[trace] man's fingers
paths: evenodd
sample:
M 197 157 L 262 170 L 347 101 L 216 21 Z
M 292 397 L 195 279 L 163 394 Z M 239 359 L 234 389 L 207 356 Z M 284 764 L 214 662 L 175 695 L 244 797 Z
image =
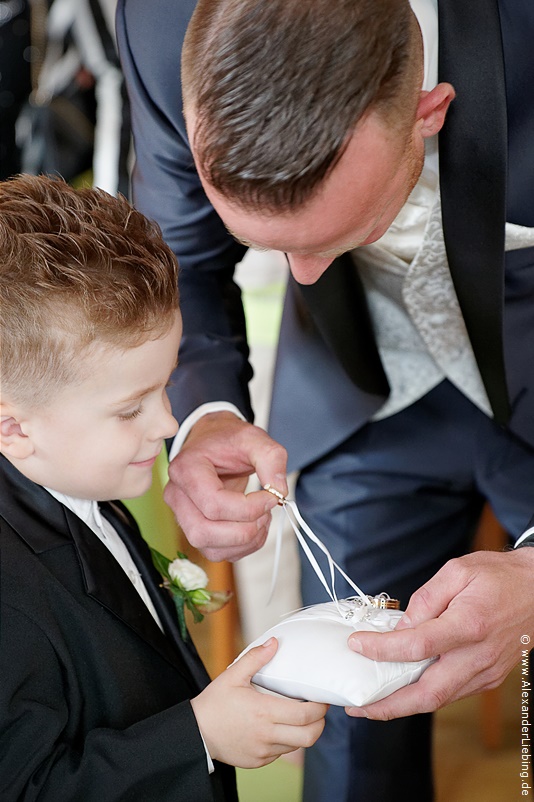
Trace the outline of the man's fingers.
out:
M 379 720 L 388 720 L 418 713 L 433 712 L 453 702 L 489 687 L 493 687 L 497 684 L 491 674 L 491 669 L 481 670 L 480 662 L 475 649 L 467 650 L 459 649 L 449 653 L 428 668 L 418 681 L 401 689 L 382 700 L 361 708 L 345 708 L 348 714 L 355 717 L 364 717 Z
M 214 415 L 208 415 L 200 419 L 193 428 L 181 452 L 176 459 L 178 467 L 171 471 L 171 478 L 182 483 L 196 496 L 194 484 L 199 478 L 197 467 L 203 461 L 211 466 L 214 473 L 226 484 L 230 477 L 241 479 L 256 473 L 262 486 L 268 483 L 287 495 L 287 450 L 275 441 L 262 429 L 249 423 L 244 422 L 230 413 L 222 413 Z M 199 492 L 205 492 L 201 485 Z M 185 466 L 191 469 L 185 471 Z
M 466 644 L 480 642 L 486 637 L 487 624 L 484 613 L 479 604 L 470 604 L 473 574 L 472 567 L 459 559 L 450 561 L 433 577 L 413 595 L 404 615 L 394 632 L 382 634 L 359 632 L 349 637 L 349 647 L 375 660 L 390 661 L 417 661 L 433 657 Z
M 210 521 L 204 517 L 202 513 L 181 490 L 174 488 L 172 492 L 174 501 L 178 507 L 177 521 L 192 545 L 202 551 L 208 559 L 213 559 L 207 552 L 213 550 L 216 554 L 215 561 L 223 559 L 231 559 L 230 555 L 234 555 L 238 558 L 259 548 L 263 545 L 267 536 L 271 518 L 270 513 L 263 514 L 257 519 L 249 522 L 225 521 Z M 169 484 L 165 490 L 165 500 L 169 504 Z M 224 550 L 224 556 L 220 555 Z
M 466 589 L 473 575 L 469 567 L 461 559 L 453 559 L 448 562 L 427 582 L 412 595 L 403 617 L 397 626 L 398 630 L 409 627 L 417 626 L 422 623 L 439 617 L 448 607 L 452 600 Z
M 232 521 L 253 522 L 276 506 L 277 500 L 270 494 L 263 491 L 251 492 L 245 495 L 244 491 L 247 483 L 246 477 L 236 479 L 236 489 L 228 488 L 228 479 L 224 484 L 214 466 L 206 460 L 196 460 L 194 466 L 189 469 L 183 463 L 179 465 L 177 456 L 169 467 L 170 481 L 165 490 L 165 500 L 171 508 L 180 509 L 184 497 L 188 498 L 208 521 Z
M 279 447 L 275 444 L 277 447 L 276 458 L 271 462 L 267 460 L 263 461 L 258 460 L 256 472 L 260 483 L 262 487 L 270 486 L 281 493 L 284 497 L 288 495 L 287 472 L 287 452 L 282 448 L 280 455 L 278 452 Z
M 388 697 L 365 707 L 358 707 L 346 708 L 347 714 L 352 717 L 365 718 L 376 720 L 385 721 L 414 714 L 414 712 L 421 713 L 430 712 L 437 709 L 441 706 L 441 702 L 432 695 L 429 697 L 423 694 L 419 683 L 404 687 Z
M 457 647 L 481 640 L 481 630 L 474 623 L 475 613 L 459 609 L 454 611 L 447 611 L 437 619 L 425 622 L 413 629 L 404 629 L 386 633 L 357 632 L 349 636 L 348 643 L 352 650 L 378 661 L 394 661 L 407 662 L 418 661 L 435 657 Z
M 435 711 L 456 698 L 456 694 L 463 684 L 463 680 L 457 671 L 454 679 L 445 671 L 439 670 L 439 662 L 429 667 L 418 681 L 401 689 L 382 700 L 361 708 L 347 708 L 347 713 L 352 716 L 369 718 L 379 720 L 388 720 L 413 714 L 415 712 L 422 713 Z
M 283 493 L 288 492 L 285 475 L 287 456 L 285 449 L 274 441 L 261 429 L 243 421 L 231 413 L 223 412 L 205 415 L 192 428 L 180 452 L 169 465 L 169 481 L 164 492 L 164 500 L 173 511 L 187 539 L 210 560 L 237 560 L 258 550 L 265 542 L 268 532 L 271 511 L 279 500 L 272 494 L 262 490 L 246 493 L 248 479 L 256 471 L 261 482 L 271 482 Z
M 256 491 L 246 494 L 221 487 L 211 494 L 193 493 L 189 487 L 183 487 L 182 491 L 191 501 L 208 521 L 215 522 L 254 522 L 274 508 L 278 502 L 270 494 L 263 491 Z

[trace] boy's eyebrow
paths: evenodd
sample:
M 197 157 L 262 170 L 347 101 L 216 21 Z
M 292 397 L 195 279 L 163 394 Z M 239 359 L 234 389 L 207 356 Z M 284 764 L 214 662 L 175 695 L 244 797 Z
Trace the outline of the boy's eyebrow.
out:
M 129 396 L 118 401 L 112 403 L 111 406 L 118 407 L 138 400 L 144 396 L 149 394 L 155 391 L 161 387 L 161 383 L 158 383 L 151 386 L 147 387 L 135 392 Z M 173 370 L 178 366 L 178 357 L 174 365 Z
M 162 385 L 159 383 L 148 387 L 147 387 L 135 392 L 129 396 L 118 401 L 112 403 L 111 406 L 121 406 L 138 400 L 144 396 L 151 393 L 158 389 Z

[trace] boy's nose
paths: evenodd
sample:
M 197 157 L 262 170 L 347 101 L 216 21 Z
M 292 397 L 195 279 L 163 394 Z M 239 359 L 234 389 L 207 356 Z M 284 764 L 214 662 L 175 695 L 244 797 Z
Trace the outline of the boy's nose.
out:
M 178 432 L 178 423 L 172 413 L 169 398 L 165 397 L 164 401 L 151 429 L 150 438 L 154 441 L 173 437 Z
M 179 427 L 178 422 L 171 413 L 167 413 L 165 422 L 166 432 L 164 435 L 164 440 L 175 436 L 177 432 Z

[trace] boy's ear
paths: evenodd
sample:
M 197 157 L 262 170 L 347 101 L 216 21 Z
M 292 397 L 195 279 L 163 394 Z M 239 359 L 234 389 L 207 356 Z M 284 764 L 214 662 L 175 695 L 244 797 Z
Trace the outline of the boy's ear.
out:
M 34 451 L 32 440 L 23 432 L 18 413 L 12 406 L 5 404 L 0 404 L 0 452 L 11 458 L 18 459 L 24 459 L 32 455 Z
M 421 135 L 426 138 L 437 134 L 443 126 L 448 109 L 455 96 L 455 91 L 451 84 L 447 83 L 440 83 L 429 92 L 425 91 L 421 92 L 421 95 L 417 109 L 416 118 Z

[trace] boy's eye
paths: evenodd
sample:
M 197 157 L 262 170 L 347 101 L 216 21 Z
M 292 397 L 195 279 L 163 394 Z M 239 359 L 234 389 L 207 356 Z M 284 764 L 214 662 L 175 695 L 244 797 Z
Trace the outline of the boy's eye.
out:
M 137 417 L 141 414 L 143 410 L 142 405 L 139 406 L 139 407 L 131 412 L 118 415 L 119 419 L 124 421 L 129 420 L 135 419 Z

